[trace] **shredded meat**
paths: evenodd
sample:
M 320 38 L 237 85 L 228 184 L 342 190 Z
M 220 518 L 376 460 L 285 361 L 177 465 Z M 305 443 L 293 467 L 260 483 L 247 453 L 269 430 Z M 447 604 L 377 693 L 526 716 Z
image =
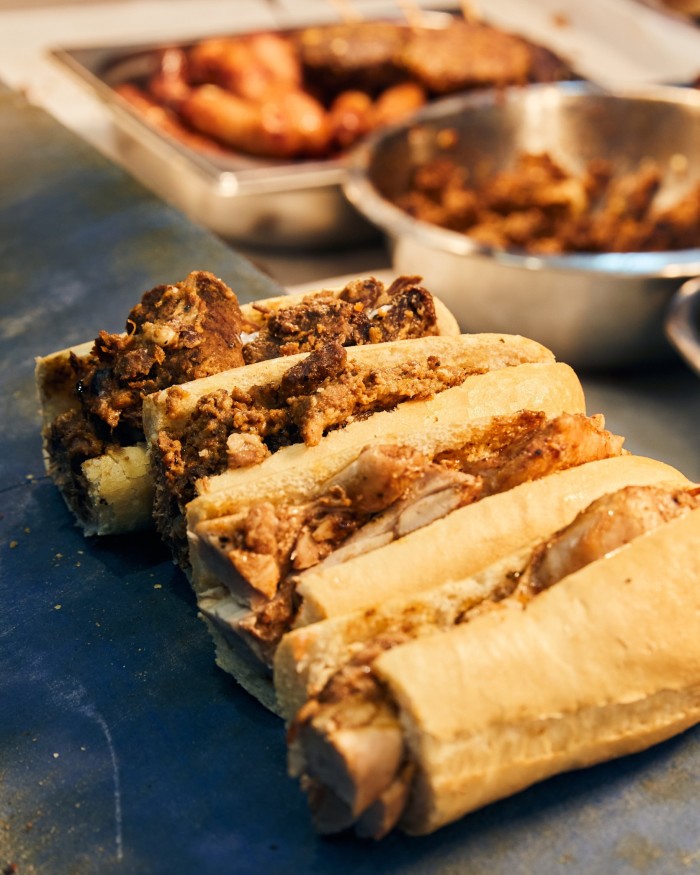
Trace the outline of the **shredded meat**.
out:
M 622 453 L 622 439 L 604 429 L 602 417 L 567 413 L 549 420 L 543 412 L 524 411 L 512 417 L 499 417 L 461 449 L 440 453 L 432 460 L 409 446 L 376 445 L 365 448 L 354 462 L 326 483 L 314 499 L 301 503 L 254 506 L 244 519 L 224 519 L 202 522 L 195 532 L 202 545 L 216 556 L 220 579 L 234 594 L 248 600 L 253 610 L 245 621 L 246 634 L 264 641 L 269 654 L 293 620 L 295 606 L 293 594 L 300 572 L 318 565 L 332 565 L 379 548 L 484 497 L 566 468 Z M 246 596 L 247 589 L 275 602 L 269 613 L 267 603 Z M 518 581 L 512 580 L 500 597 L 508 595 Z M 276 588 L 283 583 L 284 595 L 276 601 Z M 237 574 L 226 574 L 227 561 Z
M 76 406 L 56 418 L 46 431 L 46 443 L 50 458 L 51 474 L 78 515 L 86 519 L 85 483 L 81 467 L 86 460 L 102 455 L 110 445 L 132 444 L 144 440 L 142 425 L 142 403 L 145 395 L 164 387 L 214 373 L 243 363 L 240 339 L 241 316 L 236 297 L 230 289 L 209 273 L 194 272 L 178 285 L 157 287 L 146 293 L 127 319 L 125 335 L 100 333 L 89 356 L 81 359 L 71 354 L 67 367 L 71 369 L 70 381 L 74 387 Z M 63 383 L 69 378 L 63 373 Z
M 241 337 L 242 318 L 235 294 L 222 282 L 209 273 L 198 271 L 190 274 L 181 284 L 157 287 L 145 294 L 142 300 L 128 315 L 126 336 L 101 332 L 88 360 L 75 360 L 79 396 L 86 412 L 115 430 L 122 423 L 137 430 L 141 428 L 141 404 L 146 395 L 163 388 L 213 374 L 243 364 Z
M 574 521 L 536 549 L 522 573 L 508 575 L 484 602 L 462 611 L 444 601 L 435 615 L 417 623 L 406 617 L 415 606 L 410 606 L 404 614 L 392 615 L 384 632 L 369 641 L 329 677 L 321 691 L 306 702 L 289 727 L 288 738 L 315 822 L 325 832 L 337 832 L 353 827 L 360 834 L 381 838 L 398 823 L 408 796 L 407 754 L 394 702 L 373 671 L 373 662 L 385 651 L 415 638 L 470 621 L 501 602 L 518 607 L 570 574 L 670 520 L 700 507 L 700 488 L 669 490 L 656 486 L 641 487 L 631 486 L 601 497 L 579 514 Z M 376 751 L 369 751 L 363 742 L 374 729 L 382 757 L 393 765 L 392 775 L 377 779 L 372 772 L 377 768 Z M 391 806 L 386 790 L 394 788 Z
M 226 449 L 229 468 L 233 469 L 261 463 L 269 455 L 269 451 L 259 435 L 233 433 L 227 438 Z
M 419 285 L 420 277 L 399 277 L 387 288 L 373 277 L 350 281 L 337 297 L 331 291 L 309 296 L 298 303 L 263 314 L 262 326 L 244 320 L 234 292 L 208 272 L 194 271 L 180 284 L 154 287 L 128 315 L 125 335 L 100 333 L 89 356 L 80 359 L 71 354 L 47 370 L 46 391 L 74 392 L 73 408 L 59 415 L 45 431 L 52 475 L 72 507 L 84 519 L 89 513 L 82 463 L 103 454 L 109 446 L 130 445 L 144 440 L 141 417 L 143 397 L 149 393 L 247 363 L 315 349 L 319 356 L 290 374 L 268 399 L 260 389 L 256 397 L 235 398 L 216 395 L 202 402 L 199 422 L 210 414 L 214 421 L 205 428 L 205 445 L 196 448 L 192 478 L 225 468 L 257 463 L 276 447 L 299 438 L 284 415 L 285 393 L 299 398 L 333 378 L 333 359 L 339 372 L 345 362 L 343 346 L 438 334 L 432 295 Z M 172 477 L 183 475 L 182 443 L 168 434 L 160 443 Z M 163 519 L 172 501 L 162 496 L 157 513 Z M 253 332 L 253 339 L 243 345 L 242 339 Z
M 456 462 L 462 470 L 481 478 L 485 495 L 505 491 L 517 485 L 586 462 L 621 454 L 624 439 L 605 430 L 603 417 L 599 415 L 589 417 L 579 414 L 563 414 L 549 421 L 544 413 L 537 411 L 527 411 L 514 418 L 500 418 L 499 426 L 491 431 L 488 449 L 467 446 L 456 453 L 443 453 L 438 459 L 447 464 Z
M 373 368 L 353 363 L 332 379 L 320 381 L 312 393 L 306 392 L 288 396 L 289 414 L 298 428 L 304 442 L 312 446 L 317 444 L 325 432 L 348 421 L 349 417 L 362 417 L 377 411 L 390 409 L 405 400 L 426 398 L 464 382 L 469 373 L 465 368 L 443 363 L 434 355 L 424 362 L 414 361 L 383 368 Z
M 405 191 L 394 199 L 399 207 L 422 220 L 466 234 L 484 245 L 500 248 L 519 249 L 534 253 L 660 251 L 696 247 L 700 238 L 700 186 L 696 185 L 669 206 L 662 206 L 657 198 L 664 180 L 662 168 L 652 160 L 643 160 L 631 173 L 615 174 L 612 162 L 601 159 L 591 160 L 579 174 L 572 173 L 546 153 L 519 153 L 513 165 L 481 179 L 446 158 L 438 158 L 417 168 Z
M 438 334 L 437 321 L 432 296 L 419 285 L 420 277 L 399 277 L 386 290 L 380 281 L 370 278 L 350 281 L 338 296 L 328 291 L 306 297 L 302 302 L 281 308 L 272 313 L 258 333 L 242 350 L 247 364 L 283 355 L 289 355 L 316 350 L 332 341 L 344 346 L 350 346 Z

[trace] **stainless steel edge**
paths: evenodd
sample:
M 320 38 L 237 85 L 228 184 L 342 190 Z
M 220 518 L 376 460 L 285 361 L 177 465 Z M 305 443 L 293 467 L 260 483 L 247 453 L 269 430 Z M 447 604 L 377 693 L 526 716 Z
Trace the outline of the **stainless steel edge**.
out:
M 56 49 L 50 52 L 53 58 L 67 68 L 105 104 L 113 120 L 120 163 L 142 183 L 197 222 L 225 239 L 268 247 L 325 249 L 336 246 L 363 243 L 376 238 L 379 232 L 346 200 L 341 185 L 345 172 L 344 161 L 340 159 L 291 163 L 278 163 L 234 155 L 230 158 L 200 154 L 147 124 L 127 102 L 117 94 L 99 71 L 128 49 Z
M 668 306 L 665 322 L 665 332 L 668 339 L 691 368 L 700 375 L 700 277 L 696 277 L 685 282 L 671 299 Z

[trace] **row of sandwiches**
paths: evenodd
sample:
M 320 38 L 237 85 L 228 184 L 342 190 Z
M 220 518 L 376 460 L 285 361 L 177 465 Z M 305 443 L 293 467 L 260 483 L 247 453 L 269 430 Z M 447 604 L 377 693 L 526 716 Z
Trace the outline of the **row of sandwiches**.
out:
M 667 464 L 629 453 L 599 414 L 588 415 L 578 375 L 542 345 L 517 335 L 461 334 L 452 315 L 413 277 L 399 277 L 388 287 L 373 278 L 357 279 L 343 288 L 240 305 L 234 293 L 210 273 L 194 272 L 180 283 L 150 290 L 127 318 L 125 331 L 37 360 L 46 466 L 86 535 L 123 534 L 152 525 L 192 584 L 198 607 L 214 639 L 217 663 L 285 722 L 290 773 L 301 781 L 316 829 L 379 839 L 395 828 L 421 835 L 549 776 L 645 748 L 700 721 L 700 488 Z

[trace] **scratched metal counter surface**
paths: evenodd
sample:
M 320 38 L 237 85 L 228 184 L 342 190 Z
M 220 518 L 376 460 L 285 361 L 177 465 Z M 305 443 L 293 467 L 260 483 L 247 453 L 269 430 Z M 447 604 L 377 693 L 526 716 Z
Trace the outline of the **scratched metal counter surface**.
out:
M 0 872 L 21 875 L 109 875 L 275 873 L 490 873 L 700 873 L 700 834 L 696 801 L 700 792 L 700 731 L 693 730 L 644 754 L 554 779 L 419 840 L 393 835 L 378 845 L 314 836 L 301 794 L 285 773 L 283 727 L 214 666 L 212 648 L 186 583 L 152 535 L 85 541 L 43 471 L 33 376 L 34 357 L 91 337 L 102 327 L 117 331 L 136 296 L 157 283 L 181 279 L 191 268 L 208 268 L 225 279 L 246 299 L 275 292 L 274 284 L 218 241 L 167 208 L 20 97 L 0 91 L 0 332 L 2 336 L 0 443 Z M 610 426 L 627 434 L 630 448 L 669 460 L 699 479 L 700 383 L 680 364 L 661 370 L 586 380 L 591 409 L 606 412 Z

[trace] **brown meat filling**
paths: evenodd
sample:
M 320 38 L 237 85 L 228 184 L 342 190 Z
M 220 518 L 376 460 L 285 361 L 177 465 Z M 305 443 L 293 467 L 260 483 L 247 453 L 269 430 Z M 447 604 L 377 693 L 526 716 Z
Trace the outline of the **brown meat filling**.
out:
M 217 391 L 202 398 L 183 431 L 176 436 L 162 430 L 157 441 L 157 471 L 155 516 L 160 532 L 182 556 L 183 514 L 185 505 L 194 497 L 196 480 L 217 474 L 236 464 L 237 458 L 229 453 L 229 438 L 234 431 L 258 437 L 270 451 L 301 441 L 315 446 L 329 430 L 344 425 L 351 419 L 390 409 L 405 400 L 425 398 L 464 382 L 469 372 L 464 368 L 443 364 L 436 356 L 384 368 L 372 367 L 349 361 L 345 349 L 335 342 L 315 350 L 288 371 L 276 385 L 255 387 L 248 392 Z
M 500 417 L 469 444 L 431 459 L 406 446 L 368 447 L 344 473 L 335 478 L 318 497 L 301 506 L 264 504 L 253 508 L 243 522 L 232 526 L 225 520 L 202 523 L 197 532 L 201 540 L 227 560 L 254 593 L 266 597 L 240 625 L 240 631 L 257 640 L 270 659 L 281 636 L 289 629 L 295 612 L 295 574 L 320 563 L 340 561 L 370 551 L 441 518 L 457 508 L 531 480 L 593 460 L 619 455 L 622 451 L 622 439 L 604 430 L 602 417 L 567 413 L 550 420 L 540 411 L 524 411 L 513 417 Z
M 485 602 L 464 610 L 440 610 L 438 622 L 414 623 L 398 614 L 381 635 L 369 642 L 330 677 L 323 689 L 300 709 L 288 732 L 290 748 L 295 753 L 295 773 L 300 775 L 317 828 L 329 834 L 353 827 L 358 834 L 380 839 L 398 823 L 409 793 L 406 787 L 397 805 L 383 805 L 388 790 L 404 775 L 410 784 L 411 777 L 406 771 L 408 756 L 394 703 L 372 670 L 373 663 L 383 652 L 410 640 L 468 622 L 485 611 L 494 609 L 498 603 L 527 602 L 568 575 L 666 522 L 700 507 L 700 489 L 668 491 L 662 488 L 631 486 L 600 498 L 579 514 L 573 522 L 538 547 L 522 572 L 510 576 Z M 395 766 L 392 774 L 376 777 L 375 760 L 378 755 Z M 365 742 L 373 728 L 381 750 L 371 750 Z
M 251 362 L 318 349 L 332 340 L 346 346 L 438 334 L 437 322 L 432 295 L 419 285 L 420 277 L 399 277 L 387 288 L 375 278 L 351 280 L 336 298 L 330 291 L 310 296 L 295 304 L 268 313 L 261 310 L 262 325 L 247 323 L 243 318 L 234 292 L 208 272 L 196 271 L 176 285 L 155 287 L 128 315 L 125 335 L 100 333 L 88 358 L 56 361 L 54 382 L 60 387 L 73 386 L 78 405 L 58 416 L 47 432 L 47 446 L 52 462 L 52 475 L 80 517 L 87 517 L 86 484 L 80 467 L 88 459 L 102 455 L 108 447 L 133 444 L 144 440 L 141 419 L 142 401 L 146 394 Z M 261 459 L 247 447 L 246 459 Z M 254 338 L 244 345 L 241 338 L 252 332 Z
M 415 217 L 470 236 L 486 246 L 520 250 L 546 255 L 573 252 L 616 252 L 673 250 L 696 247 L 700 238 L 700 187 L 695 185 L 668 206 L 659 195 L 664 181 L 662 167 L 650 160 L 641 161 L 630 173 L 616 174 L 612 163 L 602 159 L 590 160 L 580 173 L 574 173 L 545 153 L 520 153 L 512 166 L 483 179 L 470 178 L 465 170 L 446 158 L 439 158 L 418 168 L 404 193 L 395 198 L 397 205 Z
M 351 281 L 337 296 L 330 292 L 323 292 L 308 297 L 301 303 L 281 308 L 272 313 L 256 337 L 246 344 L 243 352 L 247 364 L 280 356 L 315 350 L 332 341 L 347 346 L 434 335 L 438 333 L 436 316 L 432 296 L 420 286 L 418 277 L 398 277 L 386 290 L 381 282 L 373 278 Z
M 81 471 L 82 462 L 103 454 L 108 446 L 131 444 L 144 440 L 142 425 L 142 400 L 148 394 L 171 385 L 202 377 L 243 364 L 240 334 L 243 321 L 235 294 L 212 274 L 194 271 L 181 283 L 170 286 L 159 286 L 146 293 L 127 319 L 125 335 L 100 333 L 89 356 L 81 360 L 72 354 L 69 361 L 78 405 L 58 416 L 47 431 L 47 447 L 51 460 L 51 473 L 75 510 L 84 514 L 85 486 Z

